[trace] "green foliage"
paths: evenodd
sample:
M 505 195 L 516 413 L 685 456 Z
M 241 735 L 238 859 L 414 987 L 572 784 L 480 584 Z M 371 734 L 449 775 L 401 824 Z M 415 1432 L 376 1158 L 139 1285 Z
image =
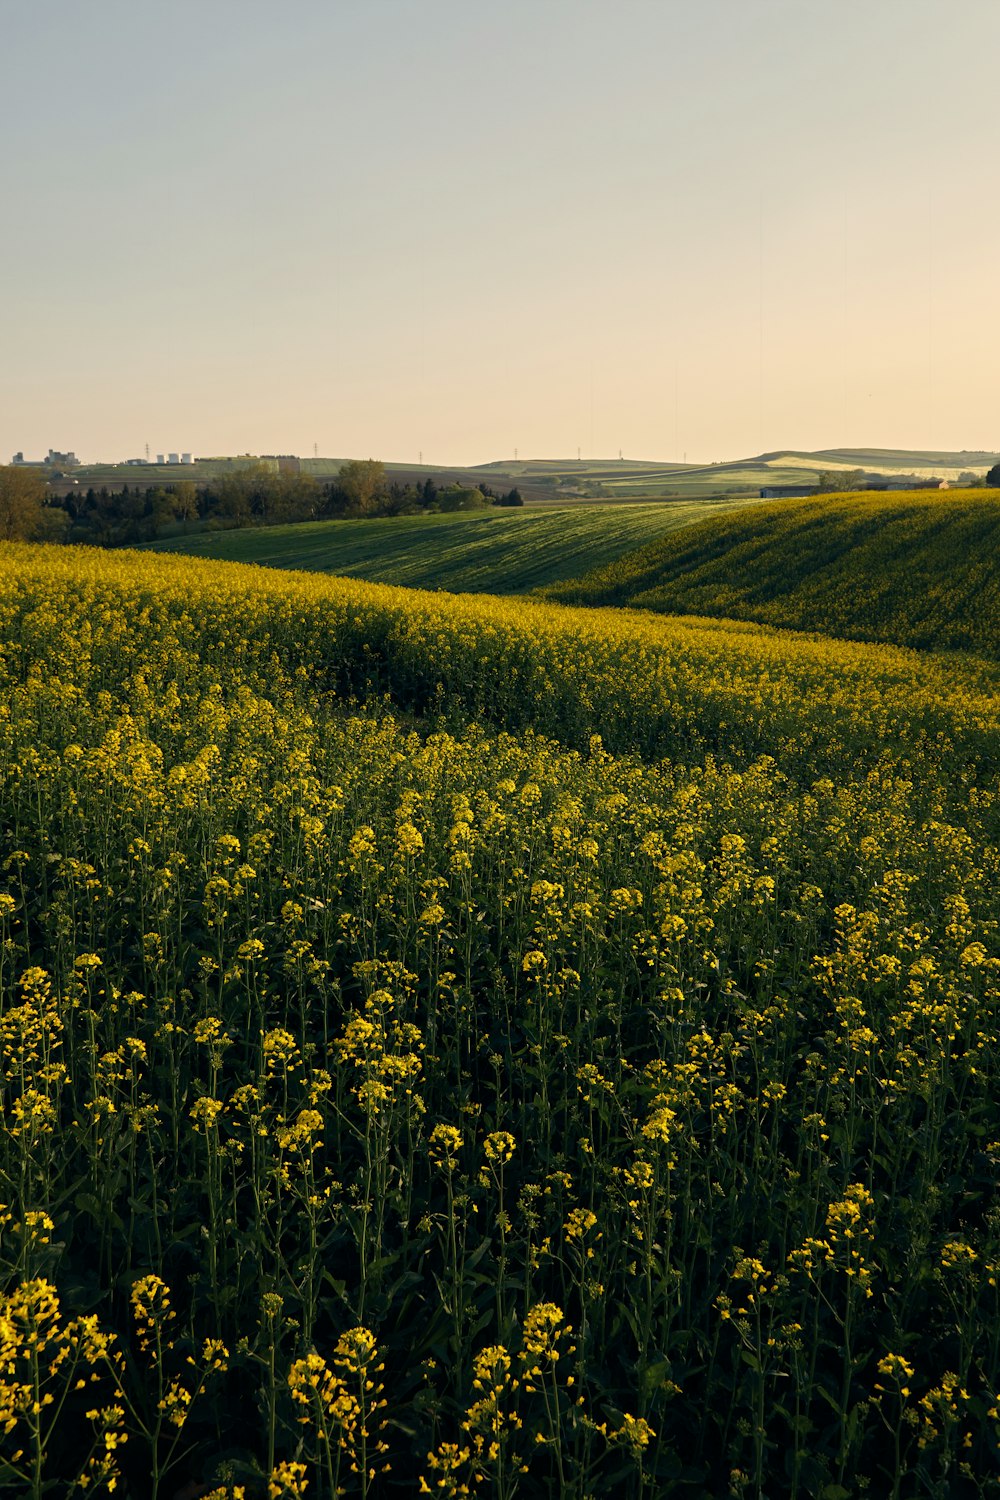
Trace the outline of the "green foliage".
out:
M 444 513 L 479 510 L 486 508 L 490 502 L 480 488 L 466 488 L 456 485 L 439 490 L 436 503 L 439 510 Z
M 46 489 L 45 477 L 37 470 L 30 467 L 13 466 L 0 466 L 0 541 L 22 540 L 37 537 L 44 528 Z
M 312 513 L 317 489 L 315 482 L 306 475 L 280 473 L 266 463 L 256 462 L 222 474 L 213 481 L 212 498 L 218 515 L 233 525 L 240 526 L 278 523 Z M 195 485 L 190 481 L 182 481 L 167 496 L 167 505 L 180 520 L 191 520 L 197 513 Z
M 350 512 L 363 515 L 374 510 L 385 493 L 386 485 L 385 465 L 380 461 L 370 459 L 349 461 L 339 469 L 338 484 L 345 497 Z

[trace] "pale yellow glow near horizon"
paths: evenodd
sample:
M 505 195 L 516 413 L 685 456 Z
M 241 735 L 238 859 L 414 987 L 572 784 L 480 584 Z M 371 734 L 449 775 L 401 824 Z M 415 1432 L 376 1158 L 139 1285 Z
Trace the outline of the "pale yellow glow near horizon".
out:
M 835 4 L 780 0 L 509 0 L 503 8 L 461 0 L 307 0 L 281 11 L 263 0 L 149 7 L 108 0 L 81 7 L 10 4 L 1 7 L 10 80 L 0 98 L 6 152 L 0 184 L 8 222 L 0 247 L 5 306 L 0 374 L 0 459 L 70 447 L 91 461 L 167 451 L 313 453 L 447 464 L 521 456 L 721 459 L 775 449 L 857 445 L 961 450 L 1000 447 L 995 381 L 1000 203 L 993 185 L 1000 138 L 994 95 L 1000 8 L 990 0 L 872 0 Z

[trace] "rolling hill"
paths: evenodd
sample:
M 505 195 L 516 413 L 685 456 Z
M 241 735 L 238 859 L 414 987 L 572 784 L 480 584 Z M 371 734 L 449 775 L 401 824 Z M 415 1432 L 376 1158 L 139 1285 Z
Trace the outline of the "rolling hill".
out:
M 842 448 L 815 451 L 781 450 L 721 462 L 701 463 L 675 463 L 622 460 L 542 461 L 500 462 L 484 465 L 470 473 L 483 473 L 493 482 L 515 482 L 520 486 L 533 485 L 535 494 L 544 495 L 546 485 L 553 495 L 623 499 L 650 499 L 668 494 L 694 499 L 723 494 L 747 495 L 773 484 L 815 485 L 823 472 L 862 469 L 869 473 L 941 478 L 954 481 L 964 474 L 984 475 L 1000 455 L 983 451 L 960 451 Z
M 963 648 L 994 656 L 1000 655 L 1000 493 L 990 490 L 865 493 L 770 503 L 710 519 L 623 555 L 579 579 L 547 588 L 547 597 L 569 603 L 625 606 L 670 613 L 726 617 L 862 640 L 881 641 L 924 648 Z
M 1000 459 L 1000 454 L 983 451 L 913 450 L 845 447 L 813 451 L 781 450 L 718 462 L 617 459 L 502 459 L 471 466 L 386 462 L 388 477 L 400 483 L 422 483 L 429 477 L 442 486 L 453 483 L 472 485 L 484 480 L 500 490 L 516 484 L 529 504 L 571 504 L 600 499 L 649 500 L 668 498 L 702 499 L 722 495 L 748 495 L 774 483 L 813 485 L 822 472 L 862 468 L 872 473 L 932 476 L 955 480 L 967 473 L 983 474 Z M 120 489 L 122 485 L 154 486 L 188 480 L 201 484 L 254 461 L 249 455 L 237 458 L 199 458 L 190 466 L 99 464 L 83 466 L 52 486 L 60 492 L 78 485 Z M 334 478 L 346 458 L 301 458 L 301 470 L 323 483 Z
M 740 502 L 681 501 L 667 504 L 594 505 L 569 508 L 522 509 L 393 518 L 340 520 L 253 529 L 199 532 L 149 544 L 153 549 L 231 561 L 351 576 L 371 581 L 460 592 L 518 593 L 576 576 L 626 551 Z

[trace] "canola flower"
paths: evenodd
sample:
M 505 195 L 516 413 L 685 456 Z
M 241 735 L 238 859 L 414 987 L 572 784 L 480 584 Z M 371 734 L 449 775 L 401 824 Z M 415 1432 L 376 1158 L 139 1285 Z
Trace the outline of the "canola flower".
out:
M 1000 990 L 998 678 L 990 663 L 792 637 L 741 626 L 422 595 L 153 557 L 0 549 L 0 1380 L 0 1493 L 115 1491 L 140 1470 L 166 1494 L 189 1483 L 227 1496 L 434 1493 L 629 1495 L 704 1493 L 988 1493 L 1000 1358 L 999 1237 L 989 1198 L 996 1175 Z

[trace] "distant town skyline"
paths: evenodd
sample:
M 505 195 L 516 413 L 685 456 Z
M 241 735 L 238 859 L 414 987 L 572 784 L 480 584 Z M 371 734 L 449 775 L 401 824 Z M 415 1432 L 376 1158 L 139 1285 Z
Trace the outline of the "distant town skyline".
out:
M 167 453 L 163 432 L 196 455 L 268 451 L 460 465 L 520 456 L 717 461 L 786 448 L 870 447 L 992 451 L 1000 442 L 992 373 L 1000 297 L 994 265 L 1000 201 L 992 190 L 1000 133 L 993 100 L 1000 11 L 994 0 L 870 0 L 860 3 L 789 0 L 510 0 L 503 8 L 454 0 L 304 0 L 280 12 L 267 0 L 31 6 L 0 0 L 7 70 L 0 111 L 5 146 L 0 185 L 7 213 L 0 272 L 7 293 L 0 361 L 0 454 L 75 451 L 84 462 Z

